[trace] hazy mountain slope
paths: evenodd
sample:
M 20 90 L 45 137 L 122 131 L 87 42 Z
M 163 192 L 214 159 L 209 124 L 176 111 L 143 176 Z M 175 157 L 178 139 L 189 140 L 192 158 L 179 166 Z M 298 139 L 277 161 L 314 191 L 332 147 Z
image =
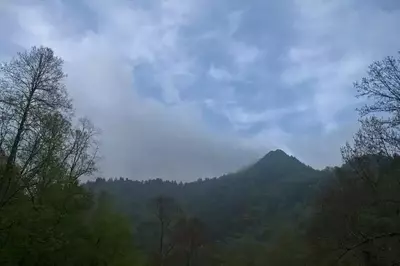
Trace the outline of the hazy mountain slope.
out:
M 127 214 L 137 223 L 146 219 L 147 213 L 147 204 L 150 199 L 160 195 L 173 197 L 188 214 L 199 217 L 207 226 L 214 238 L 222 238 L 244 232 L 250 228 L 254 231 L 259 231 L 277 219 L 281 220 L 292 221 L 299 218 L 300 213 L 304 216 L 308 197 L 313 194 L 313 187 L 324 172 L 315 170 L 280 150 L 270 152 L 254 164 L 238 172 L 211 179 L 200 180 L 184 184 L 157 179 L 142 182 L 123 179 L 105 181 L 101 179 L 87 184 L 90 189 L 96 192 L 105 191 L 113 195 L 118 207 Z

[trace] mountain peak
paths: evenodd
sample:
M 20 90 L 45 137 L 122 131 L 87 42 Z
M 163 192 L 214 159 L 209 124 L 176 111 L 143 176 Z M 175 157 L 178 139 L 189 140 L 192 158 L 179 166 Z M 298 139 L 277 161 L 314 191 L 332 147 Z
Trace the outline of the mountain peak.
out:
M 279 165 L 288 163 L 293 161 L 294 157 L 289 155 L 282 150 L 280 149 L 275 149 L 277 150 L 272 150 L 270 151 L 255 163 L 255 166 L 269 166 L 279 164 Z
M 280 149 L 275 149 L 277 150 L 272 150 L 267 153 L 260 161 L 269 160 L 267 161 L 274 160 L 280 160 L 284 159 L 293 158 L 293 157 L 289 155 L 282 150 Z
M 272 150 L 267 153 L 266 156 L 272 156 L 279 155 L 283 155 L 290 156 L 282 150 L 280 149 L 275 149 L 277 150 Z
M 292 169 L 299 169 L 303 168 L 307 166 L 301 162 L 296 158 L 290 155 L 289 155 L 282 150 L 280 149 L 275 149 L 277 150 L 272 150 L 270 151 L 263 157 L 257 162 L 252 167 L 260 170 L 263 169 L 262 171 L 269 171 L 272 169 L 279 169 L 283 170 Z

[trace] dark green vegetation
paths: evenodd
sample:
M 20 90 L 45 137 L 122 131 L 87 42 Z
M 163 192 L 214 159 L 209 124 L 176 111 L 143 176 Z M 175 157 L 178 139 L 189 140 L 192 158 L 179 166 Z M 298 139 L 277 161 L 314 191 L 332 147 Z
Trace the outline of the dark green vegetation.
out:
M 196 230 L 202 231 L 199 245 L 193 247 L 192 265 L 220 265 L 224 263 L 231 265 L 263 265 L 273 259 L 276 260 L 273 249 L 281 249 L 276 245 L 286 245 L 285 241 L 295 241 L 305 234 L 306 222 L 309 218 L 312 199 L 320 180 L 330 173 L 314 170 L 279 150 L 269 153 L 254 165 L 242 171 L 217 178 L 201 180 L 189 183 L 180 183 L 158 180 L 151 180 L 142 182 L 123 179 L 109 180 L 99 179 L 86 185 L 93 192 L 105 191 L 114 197 L 117 209 L 127 215 L 135 224 L 138 245 L 148 254 L 160 251 L 155 249 L 161 245 L 159 241 L 161 221 L 158 217 L 161 211 L 168 221 L 164 235 L 163 245 L 167 251 L 163 251 L 167 265 L 187 265 L 187 260 L 184 256 L 168 264 L 168 259 L 176 257 L 181 251 L 173 234 L 180 234 L 181 223 L 194 218 L 198 221 Z M 300 252 L 301 246 L 296 244 L 296 251 Z M 169 246 L 174 247 L 170 252 Z M 288 259 L 285 255 L 281 259 Z
M 390 57 L 371 65 L 366 78 L 355 84 L 359 97 L 368 98 L 367 105 L 359 110 L 361 126 L 351 143 L 342 148 L 344 166 L 317 171 L 279 150 L 270 152 L 253 165 L 236 173 L 189 183 L 180 183 L 156 179 L 142 182 L 123 179 L 107 180 L 101 179 L 81 185 L 78 181 L 79 177 L 92 175 L 96 169 L 97 150 L 95 129 L 86 118 L 77 121 L 72 115 L 72 107 L 63 84 L 62 62 L 49 48 L 33 48 L 0 67 L 0 125 L 0 265 L 144 265 L 167 266 L 171 265 L 204 266 L 223 265 L 227 266 L 290 265 L 345 265 L 388 266 L 400 265 L 400 136 L 399 132 L 400 96 L 400 60 Z
M 63 61 L 54 55 L 51 49 L 34 47 L 29 51 L 18 54 L 13 60 L 0 66 L 0 231 L 0 265 L 133 265 L 138 262 L 139 257 L 133 246 L 132 229 L 128 220 L 114 211 L 105 195 L 91 196 L 78 182 L 79 177 L 92 174 L 96 169 L 95 164 L 97 157 L 96 130 L 87 119 L 80 119 L 76 124 L 72 115 L 72 107 L 63 84 L 64 74 L 62 69 Z

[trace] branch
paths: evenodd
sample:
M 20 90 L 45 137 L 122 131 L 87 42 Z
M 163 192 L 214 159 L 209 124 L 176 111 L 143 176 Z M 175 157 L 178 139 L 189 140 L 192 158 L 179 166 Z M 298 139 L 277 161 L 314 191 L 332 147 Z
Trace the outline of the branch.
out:
M 343 253 L 339 256 L 335 264 L 338 264 L 340 261 L 342 259 L 350 252 L 362 246 L 380 239 L 396 237 L 400 237 L 400 233 L 392 232 L 394 233 L 389 233 L 376 236 L 368 238 L 350 247 L 347 247 Z

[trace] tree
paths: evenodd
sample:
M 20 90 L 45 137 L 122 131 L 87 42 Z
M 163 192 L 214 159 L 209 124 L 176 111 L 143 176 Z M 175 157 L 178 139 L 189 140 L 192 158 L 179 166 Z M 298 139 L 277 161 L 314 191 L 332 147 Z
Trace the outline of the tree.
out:
M 71 104 L 62 81 L 65 76 L 62 70 L 62 60 L 54 55 L 52 49 L 41 47 L 34 47 L 28 52 L 23 52 L 9 62 L 2 65 L 0 69 L 0 196 L 0 264 L 28 266 L 33 265 L 69 265 L 131 265 L 137 263 L 131 228 L 126 219 L 112 210 L 107 197 L 93 198 L 78 181 L 79 177 L 92 174 L 96 170 L 97 148 L 97 131 L 88 119 L 80 119 L 78 123 L 74 123 Z
M 400 170 L 400 161 L 397 155 L 400 151 L 400 58 L 387 57 L 381 61 L 377 61 L 370 65 L 367 77 L 354 84 L 358 93 L 357 97 L 365 98 L 367 103 L 359 110 L 361 128 L 355 135 L 352 144 L 348 143 L 342 149 L 342 153 L 345 164 L 341 169 L 335 169 L 335 177 L 323 187 L 315 209 L 315 214 L 310 227 L 309 234 L 311 242 L 317 255 L 326 263 L 340 263 L 344 265 L 352 265 L 359 263 L 366 265 L 396 265 L 400 264 L 400 258 L 396 251 L 400 248 L 399 242 L 400 236 L 399 218 L 400 202 L 399 194 L 400 190 L 400 183 L 397 178 Z
M 112 200 L 109 195 L 102 193 L 98 197 L 96 206 L 93 210 L 91 217 L 90 230 L 91 235 L 89 247 L 92 258 L 91 265 L 112 265 L 125 266 L 136 265 L 140 260 L 140 254 L 134 249 L 132 227 L 128 219 L 114 211 L 112 207 Z
M 21 52 L 9 62 L 1 65 L 0 88 L 0 147 L 7 159 L 2 171 L 0 171 L 1 182 L 0 187 L 0 206 L 4 206 L 21 191 L 30 195 L 32 199 L 56 179 L 63 180 L 67 182 L 76 182 L 81 175 L 90 175 L 96 170 L 95 165 L 97 158 L 97 146 L 96 137 L 97 131 L 88 119 L 80 119 L 78 127 L 72 124 L 72 108 L 71 101 L 68 97 L 63 81 L 66 76 L 62 69 L 63 60 L 55 55 L 50 48 L 40 47 L 34 47 L 29 51 Z
M 66 265 L 70 266 L 87 265 L 108 265 L 112 266 L 139 265 L 141 256 L 135 247 L 133 241 L 132 227 L 127 219 L 113 210 L 110 197 L 102 194 L 94 198 L 77 184 L 65 187 L 60 184 L 53 184 L 46 192 L 40 205 L 32 205 L 28 199 L 4 208 L 2 212 L 7 212 L 7 221 L 1 219 L 1 222 L 12 222 L 11 226 L 5 227 L 5 223 L 1 223 L 0 240 L 0 265 L 19 265 L 23 266 L 38 265 Z
M 362 107 L 358 109 L 362 125 L 355 137 L 355 143 L 352 150 L 354 155 L 360 157 L 361 155 L 381 153 L 390 156 L 400 152 L 400 57 L 400 51 L 398 58 L 389 56 L 380 61 L 375 62 L 369 66 L 369 70 L 366 77 L 353 85 L 357 91 L 357 97 L 366 99 L 367 103 Z
M 1 174 L 2 180 L 0 187 L 1 195 L 0 203 L 3 205 L 21 188 L 16 184 L 22 180 L 14 180 L 12 179 L 22 179 L 18 168 L 15 164 L 16 162 L 19 166 L 27 164 L 19 157 L 20 152 L 27 146 L 31 144 L 33 139 L 37 141 L 39 137 L 33 137 L 36 135 L 44 116 L 48 115 L 55 112 L 65 113 L 71 110 L 71 104 L 66 92 L 65 87 L 62 82 L 65 76 L 62 70 L 63 61 L 54 55 L 53 51 L 49 48 L 39 47 L 33 47 L 29 52 L 27 51 L 20 53 L 9 62 L 3 63 L 0 68 L 0 87 L 1 91 L 0 98 L 1 136 L 1 147 L 7 156 L 6 164 Z M 33 141 L 34 147 L 37 142 Z
M 184 265 L 191 266 L 198 250 L 200 248 L 206 243 L 205 226 L 199 219 L 195 218 L 190 218 L 182 217 L 175 225 L 172 234 L 172 238 L 171 240 L 176 248 L 178 257 L 183 257 Z
M 400 238 L 398 194 L 399 186 L 394 184 L 397 180 L 397 173 L 399 169 L 399 161 L 395 160 L 378 166 L 379 180 L 372 187 L 367 179 L 362 178 L 352 167 L 346 166 L 342 169 L 336 169 L 335 178 L 330 180 L 322 189 L 317 201 L 313 218 L 310 223 L 308 236 L 315 255 L 315 259 L 326 263 L 320 265 L 344 264 L 342 265 L 361 263 L 368 265 L 396 265 L 400 260 L 397 251 L 400 247 L 398 239 Z
M 6 205 L 2 210 L 2 218 L 0 221 L 3 226 L 7 226 L 7 229 L 0 232 L 0 240 L 2 244 L 0 248 L 0 261 L 1 265 L 63 265 L 77 265 L 67 262 L 71 260 L 77 261 L 85 258 L 80 256 L 75 253 L 76 246 L 80 246 L 86 231 L 84 221 L 85 214 L 92 204 L 91 197 L 80 187 L 76 185 L 64 187 L 59 184 L 53 184 L 42 197 L 42 201 L 40 205 L 33 205 L 28 197 L 19 197 L 17 201 L 13 201 L 11 205 Z
M 8 169 L 15 163 L 18 151 L 26 133 L 33 130 L 40 120 L 42 114 L 57 111 L 71 111 L 71 103 L 67 95 L 63 80 L 66 76 L 62 70 L 63 60 L 55 56 L 53 51 L 49 48 L 41 47 L 33 47 L 29 52 L 27 51 L 20 53 L 8 63 L 3 63 L 0 69 L 2 76 L 0 84 L 2 93 L 0 98 L 2 117 L 9 118 L 11 123 L 15 128 L 14 132 L 10 133 L 8 146 L 9 152 L 7 163 Z
M 173 225 L 180 213 L 180 209 L 173 198 L 168 197 L 164 196 L 159 196 L 151 200 L 150 207 L 152 211 L 158 222 L 159 230 L 158 251 L 157 253 L 156 264 L 163 266 L 166 258 L 174 248 L 175 244 L 174 242 L 169 241 L 168 237 L 170 237 Z

